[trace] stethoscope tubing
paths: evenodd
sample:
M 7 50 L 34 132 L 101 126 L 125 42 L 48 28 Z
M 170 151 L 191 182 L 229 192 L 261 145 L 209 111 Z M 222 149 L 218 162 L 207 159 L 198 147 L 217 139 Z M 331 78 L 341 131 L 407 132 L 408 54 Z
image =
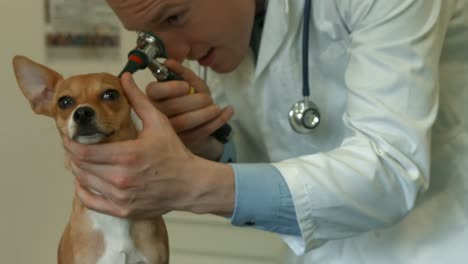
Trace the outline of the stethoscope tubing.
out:
M 310 9 L 311 1 L 309 0 L 305 0 L 304 13 L 303 37 L 302 46 L 302 57 L 303 67 L 302 71 L 303 77 L 303 90 L 302 88 L 303 97 L 309 97 L 310 95 L 309 80 L 309 29 L 310 17 L 310 13 L 311 7 Z

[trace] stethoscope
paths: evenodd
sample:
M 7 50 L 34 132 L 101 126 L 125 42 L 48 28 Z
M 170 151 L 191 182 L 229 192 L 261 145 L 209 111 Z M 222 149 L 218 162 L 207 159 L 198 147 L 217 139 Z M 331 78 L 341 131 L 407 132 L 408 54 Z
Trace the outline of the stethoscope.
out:
M 289 112 L 289 121 L 293 130 L 301 134 L 310 133 L 320 124 L 320 113 L 318 108 L 309 98 L 310 93 L 309 84 L 309 67 L 308 63 L 309 53 L 309 29 L 311 2 L 310 0 L 305 0 L 304 13 L 304 23 L 303 27 L 302 60 L 303 65 L 302 69 L 303 79 L 303 89 L 302 87 L 303 100 L 295 103 Z

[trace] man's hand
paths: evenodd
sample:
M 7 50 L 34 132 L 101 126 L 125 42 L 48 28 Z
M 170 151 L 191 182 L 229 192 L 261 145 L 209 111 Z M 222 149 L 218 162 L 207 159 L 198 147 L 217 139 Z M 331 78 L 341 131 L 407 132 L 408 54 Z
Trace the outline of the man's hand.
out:
M 165 64 L 170 69 L 182 77 L 185 81 L 151 82 L 146 89 L 146 93 L 156 107 L 168 117 L 171 124 L 183 142 L 193 153 L 205 158 L 212 160 L 217 160 L 221 155 L 223 147 L 219 141 L 210 136 L 216 130 L 229 121 L 233 114 L 233 110 L 230 106 L 222 109 L 213 102 L 209 90 L 204 81 L 189 69 L 184 67 L 174 60 L 168 60 Z M 189 91 L 192 87 L 196 90 L 196 94 L 190 94 Z
M 130 74 L 125 74 L 122 78 L 122 85 L 127 97 L 143 124 L 143 128 L 136 139 L 132 140 L 93 145 L 83 145 L 68 139 L 64 140 L 65 150 L 76 178 L 76 190 L 77 194 L 86 207 L 99 212 L 125 218 L 149 218 L 160 215 L 173 210 L 181 210 L 199 213 L 214 213 L 224 215 L 231 215 L 234 205 L 234 175 L 229 165 L 212 162 L 193 155 L 184 145 L 174 131 L 171 124 L 165 115 L 157 110 L 143 93 L 136 86 Z

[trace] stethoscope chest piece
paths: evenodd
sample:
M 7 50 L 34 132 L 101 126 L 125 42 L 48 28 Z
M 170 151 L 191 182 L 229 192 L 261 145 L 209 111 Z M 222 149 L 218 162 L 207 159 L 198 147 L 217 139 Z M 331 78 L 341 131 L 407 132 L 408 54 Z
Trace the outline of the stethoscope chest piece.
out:
M 290 124 L 294 131 L 298 133 L 304 134 L 313 132 L 314 128 L 318 126 L 320 122 L 320 114 L 317 106 L 311 101 L 306 98 L 294 104 L 289 113 L 289 120 Z

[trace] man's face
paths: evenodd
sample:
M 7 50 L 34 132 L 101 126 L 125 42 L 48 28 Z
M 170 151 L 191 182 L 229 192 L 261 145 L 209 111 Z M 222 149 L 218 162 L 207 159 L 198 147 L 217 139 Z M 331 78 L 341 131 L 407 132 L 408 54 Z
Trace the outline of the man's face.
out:
M 156 34 L 164 41 L 169 57 L 181 61 L 185 59 L 196 60 L 202 65 L 210 67 L 217 72 L 224 73 L 234 70 L 246 55 L 248 50 L 255 9 L 255 0 L 121 0 L 106 0 L 117 15 L 126 29 L 137 31 L 150 31 Z

